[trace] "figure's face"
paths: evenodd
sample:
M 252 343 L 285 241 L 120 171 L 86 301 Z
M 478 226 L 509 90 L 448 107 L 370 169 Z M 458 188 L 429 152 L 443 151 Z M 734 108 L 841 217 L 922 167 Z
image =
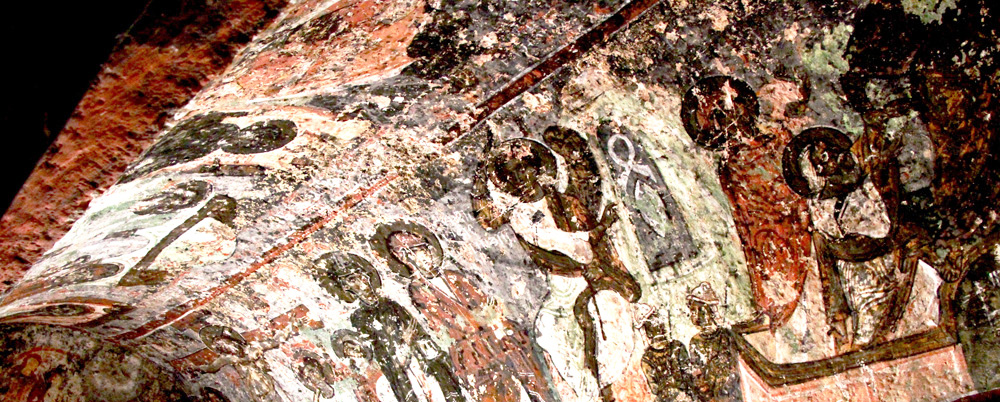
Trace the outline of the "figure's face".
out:
M 666 322 L 647 322 L 644 326 L 646 333 L 646 335 L 650 342 L 650 346 L 655 349 L 661 350 L 666 348 L 669 344 L 669 333 Z
M 713 327 L 716 325 L 715 321 L 714 312 L 711 305 L 694 301 L 688 303 L 692 323 L 696 326 L 703 329 Z
M 376 291 L 372 285 L 369 277 L 359 268 L 354 269 L 349 271 L 339 277 L 341 284 L 341 288 L 347 293 L 357 299 L 370 304 L 375 302 L 378 297 Z
M 819 143 L 812 147 L 809 154 L 809 160 L 817 176 L 822 177 L 828 177 L 836 174 L 843 169 L 843 162 L 844 156 L 842 152 L 837 152 L 828 148 L 825 144 Z
M 388 240 L 388 249 L 397 260 L 412 270 L 418 272 L 426 278 L 434 278 L 440 274 L 440 265 L 442 261 L 441 251 L 437 249 L 432 242 L 423 235 L 405 231 L 398 231 L 389 235 Z
M 345 340 L 343 343 L 343 351 L 346 356 L 350 358 L 364 359 L 366 357 L 363 346 L 357 342 L 352 340 Z
M 245 354 L 243 346 L 240 342 L 227 336 L 220 336 L 213 341 L 212 350 L 220 354 L 237 356 L 241 357 Z
M 831 197 L 848 193 L 854 188 L 861 176 L 860 168 L 852 153 L 848 150 L 839 149 L 822 142 L 819 142 L 811 146 L 803 159 L 803 174 L 809 183 L 810 191 L 814 194 L 820 194 L 821 198 Z
M 491 161 L 491 170 L 490 179 L 497 188 L 518 198 L 523 202 L 535 202 L 544 196 L 544 185 L 546 180 L 553 180 L 554 172 L 546 172 L 546 156 L 552 155 L 540 155 L 536 154 L 542 150 L 551 153 L 545 147 L 526 140 L 506 143 L 500 147 L 497 153 Z M 554 164 L 554 158 L 548 162 Z

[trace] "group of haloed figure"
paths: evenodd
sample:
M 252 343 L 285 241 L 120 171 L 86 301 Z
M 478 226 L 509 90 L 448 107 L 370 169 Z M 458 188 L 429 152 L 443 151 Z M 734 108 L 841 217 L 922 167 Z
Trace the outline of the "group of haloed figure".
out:
M 585 137 L 574 130 L 553 126 L 542 132 L 541 139 L 515 138 L 495 144 L 490 140 L 486 146 L 486 154 L 475 179 L 472 199 L 475 215 L 484 229 L 493 230 L 507 223 L 534 263 L 548 274 L 549 295 L 542 303 L 535 323 L 536 339 L 551 363 L 550 369 L 568 383 L 575 393 L 560 391 L 561 400 L 585 400 L 624 401 L 656 399 L 670 401 L 683 395 L 690 400 L 736 400 L 740 398 L 736 367 L 737 355 L 729 330 L 720 327 L 716 317 L 719 300 L 708 283 L 702 283 L 690 291 L 688 298 L 692 321 L 702 331 L 691 340 L 689 349 L 678 341 L 669 341 L 669 324 L 655 313 L 644 312 L 638 302 L 642 294 L 639 284 L 621 261 L 607 232 L 616 221 L 618 214 L 613 206 L 606 206 L 597 161 Z M 573 328 L 580 328 L 583 336 L 583 351 L 572 344 Z M 581 355 L 589 376 L 577 369 Z

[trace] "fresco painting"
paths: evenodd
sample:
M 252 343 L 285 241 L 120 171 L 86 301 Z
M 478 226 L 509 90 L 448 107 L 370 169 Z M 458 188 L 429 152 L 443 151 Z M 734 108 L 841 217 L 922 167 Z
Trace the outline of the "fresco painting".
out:
M 354 15 L 339 1 L 308 1 L 292 6 L 241 54 L 235 65 L 175 116 L 175 123 L 0 302 L 0 321 L 7 344 L 4 399 L 37 400 L 65 391 L 58 369 L 86 356 L 119 353 L 134 357 L 164 400 L 432 402 L 867 400 L 947 400 L 1000 387 L 997 331 L 1000 179 L 997 87 L 998 11 L 986 1 L 962 0 L 931 9 L 878 1 L 765 5 L 750 1 L 723 7 L 702 2 L 589 2 L 515 6 L 391 2 Z M 376 26 L 385 43 L 369 38 L 358 54 L 338 50 L 347 27 Z M 269 60 L 323 56 L 322 67 L 274 71 Z M 63 330 L 40 346 L 31 340 L 49 326 Z M 356 67 L 392 53 L 383 64 Z M 549 31 L 546 42 L 528 36 Z M 753 26 L 760 37 L 742 37 Z

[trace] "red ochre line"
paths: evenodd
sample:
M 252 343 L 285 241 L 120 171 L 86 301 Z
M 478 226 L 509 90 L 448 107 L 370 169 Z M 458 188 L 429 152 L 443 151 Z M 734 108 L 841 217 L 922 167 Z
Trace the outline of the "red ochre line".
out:
M 603 43 L 613 34 L 635 20 L 651 7 L 663 0 L 634 0 L 624 5 L 615 13 L 580 36 L 573 42 L 551 53 L 544 59 L 507 84 L 499 91 L 478 106 L 484 109 L 476 115 L 475 122 L 464 134 L 457 125 L 452 135 L 446 135 L 445 142 L 452 143 L 473 129 L 515 98 L 531 88 L 566 64 L 575 60 L 582 54 Z M 345 197 L 343 205 L 319 221 L 295 232 L 286 244 L 272 248 L 246 270 L 230 277 L 221 285 L 211 290 L 210 294 L 200 299 L 183 304 L 165 313 L 163 318 L 149 322 L 133 330 L 115 336 L 113 340 L 124 341 L 140 338 L 164 326 L 169 325 L 226 292 L 262 267 L 270 263 L 341 214 L 386 185 L 398 177 L 394 174 L 388 176 L 361 192 Z
M 203 306 L 219 296 L 225 293 L 261 268 L 271 263 L 286 252 L 302 242 L 321 228 L 393 181 L 398 178 L 398 174 L 393 173 L 383 178 L 371 186 L 347 195 L 342 199 L 340 207 L 329 213 L 324 218 L 298 230 L 291 235 L 286 243 L 272 248 L 262 255 L 261 259 L 251 265 L 245 270 L 227 278 L 223 284 L 214 288 L 204 297 L 185 303 L 174 308 L 165 313 L 163 318 L 151 321 L 133 330 L 112 337 L 116 341 L 127 341 L 143 337 L 165 326 L 170 325 L 192 311 Z
M 576 60 L 580 55 L 605 42 L 615 33 L 635 20 L 647 11 L 652 6 L 663 0 L 634 0 L 624 5 L 616 12 L 597 25 L 582 34 L 574 41 L 548 55 L 542 60 L 513 80 L 485 101 L 477 106 L 483 109 L 475 116 L 475 120 L 468 131 L 463 133 L 458 125 L 454 126 L 451 133 L 441 142 L 453 143 L 464 135 L 471 131 L 494 113 L 520 95 L 530 89 L 568 63 Z

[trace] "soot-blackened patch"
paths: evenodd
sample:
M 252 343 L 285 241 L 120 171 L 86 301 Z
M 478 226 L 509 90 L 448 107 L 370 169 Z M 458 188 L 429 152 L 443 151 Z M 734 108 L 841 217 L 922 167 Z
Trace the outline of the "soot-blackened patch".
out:
M 453 69 L 472 56 L 481 53 L 484 49 L 480 46 L 469 41 L 461 41 L 459 34 L 462 30 L 466 30 L 473 25 L 473 21 L 468 13 L 448 10 L 431 10 L 432 22 L 427 25 L 416 35 L 407 49 L 407 56 L 418 60 L 405 69 L 404 72 L 426 79 L 434 79 L 445 76 Z

